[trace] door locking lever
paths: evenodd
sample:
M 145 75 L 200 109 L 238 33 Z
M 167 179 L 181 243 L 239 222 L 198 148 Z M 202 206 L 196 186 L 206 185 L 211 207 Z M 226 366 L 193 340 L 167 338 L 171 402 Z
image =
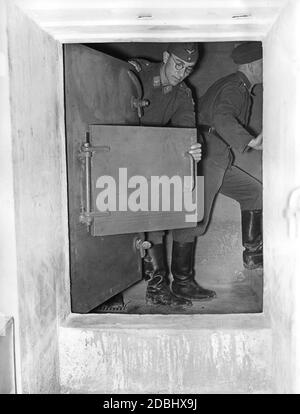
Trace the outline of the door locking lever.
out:
M 132 109 L 136 109 L 140 120 L 144 113 L 142 109 L 146 107 L 150 104 L 149 100 L 143 99 L 142 98 L 143 93 L 142 88 L 142 87 L 138 78 L 134 72 L 130 70 L 127 71 L 129 77 L 135 86 L 138 97 L 131 96 L 131 105 Z
M 137 239 L 135 243 L 136 249 L 139 250 L 141 258 L 144 258 L 146 254 L 146 250 L 150 248 L 151 248 L 151 243 L 148 241 L 143 240 L 139 239 Z

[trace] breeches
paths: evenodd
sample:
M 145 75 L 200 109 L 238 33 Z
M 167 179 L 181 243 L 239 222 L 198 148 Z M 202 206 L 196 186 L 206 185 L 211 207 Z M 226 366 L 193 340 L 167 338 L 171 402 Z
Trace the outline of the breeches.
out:
M 261 182 L 257 180 L 242 170 L 235 166 L 228 167 L 225 171 L 216 164 L 210 159 L 203 161 L 204 185 L 204 219 L 193 228 L 177 229 L 172 230 L 173 236 L 173 240 L 180 242 L 189 242 L 194 240 L 194 238 L 204 234 L 208 226 L 210 220 L 212 209 L 216 196 L 219 192 L 235 200 L 240 204 L 241 210 L 262 210 L 262 186 Z M 164 235 L 164 231 L 156 231 L 147 233 L 147 239 L 151 242 L 155 244 L 161 243 Z

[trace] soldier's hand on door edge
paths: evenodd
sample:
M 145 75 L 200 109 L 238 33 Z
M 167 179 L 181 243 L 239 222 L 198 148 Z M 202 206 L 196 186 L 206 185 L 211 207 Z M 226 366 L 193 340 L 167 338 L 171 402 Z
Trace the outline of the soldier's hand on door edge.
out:
M 201 144 L 199 143 L 195 143 L 197 144 L 194 144 L 190 147 L 189 154 L 191 154 L 196 162 L 199 162 L 202 158 L 202 151 Z

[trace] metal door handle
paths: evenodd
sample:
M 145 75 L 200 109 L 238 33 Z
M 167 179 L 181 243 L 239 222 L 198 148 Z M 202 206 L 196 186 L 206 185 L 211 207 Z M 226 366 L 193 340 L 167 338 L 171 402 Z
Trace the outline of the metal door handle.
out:
M 189 157 L 190 161 L 190 169 L 191 185 L 189 189 L 186 191 L 193 192 L 195 188 L 196 176 L 196 163 L 193 156 L 188 152 L 186 152 L 185 155 Z
M 84 202 L 82 201 L 80 216 L 79 218 L 80 222 L 87 225 L 88 232 L 93 221 L 94 217 L 98 215 L 93 211 L 91 203 L 91 186 L 92 182 L 91 173 L 91 159 L 94 153 L 101 152 L 110 152 L 110 147 L 105 145 L 101 146 L 91 146 L 89 138 L 89 134 L 87 131 L 86 136 L 86 141 L 82 144 L 80 149 L 79 158 L 84 161 L 85 188 L 85 208 L 84 206 Z
M 92 223 L 93 219 L 91 215 L 91 193 L 90 195 L 91 189 L 91 158 L 92 154 L 90 150 L 90 145 L 88 141 L 82 144 L 80 152 L 79 157 L 84 160 L 85 185 L 85 209 L 83 205 L 81 207 L 80 222 L 86 224 L 88 229 Z

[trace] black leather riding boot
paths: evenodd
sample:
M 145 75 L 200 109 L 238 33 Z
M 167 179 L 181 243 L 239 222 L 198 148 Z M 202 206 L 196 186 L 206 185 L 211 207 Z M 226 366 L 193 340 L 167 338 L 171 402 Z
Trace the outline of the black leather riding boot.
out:
M 263 248 L 262 225 L 262 210 L 243 210 L 242 213 L 242 244 L 245 249 L 243 252 L 243 259 L 244 267 L 248 269 L 255 269 L 263 266 Z
M 199 300 L 210 299 L 216 296 L 216 292 L 202 287 L 197 283 L 194 277 L 193 263 L 194 259 L 194 254 L 195 242 L 181 243 L 174 241 L 173 243 L 172 258 L 171 271 L 174 279 L 172 285 L 172 291 L 176 296 L 193 300 Z
M 146 257 L 144 259 L 144 270 L 145 278 L 148 282 L 146 293 L 146 302 L 158 305 L 181 306 L 191 306 L 192 304 L 190 301 L 185 299 L 176 297 L 170 290 L 167 263 L 164 244 L 157 244 L 148 249 Z

